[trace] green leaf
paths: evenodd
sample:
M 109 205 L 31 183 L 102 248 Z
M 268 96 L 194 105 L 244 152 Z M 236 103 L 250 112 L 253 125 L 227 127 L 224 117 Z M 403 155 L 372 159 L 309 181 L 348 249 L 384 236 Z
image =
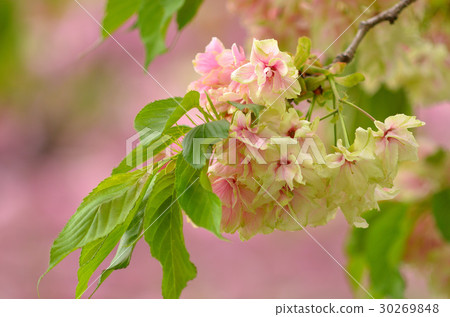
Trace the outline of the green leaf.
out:
M 366 79 L 365 78 L 361 73 L 353 73 L 353 74 L 341 77 L 334 77 L 336 83 L 342 86 L 347 87 L 351 87 L 355 86 Z
M 297 69 L 301 69 L 299 68 L 306 62 L 310 55 L 311 45 L 311 41 L 309 38 L 305 37 L 301 37 L 298 39 L 298 43 L 296 53 L 294 59 L 294 63 Z
M 200 170 L 194 168 L 186 161 L 182 155 L 178 155 L 176 169 L 176 181 L 175 185 L 179 203 L 182 208 L 195 225 L 206 229 L 214 233 L 217 237 L 222 238 L 220 231 L 220 226 L 222 215 L 221 200 L 212 192 L 211 185 L 207 176 L 207 167 Z
M 200 96 L 199 92 L 195 91 L 189 91 L 183 98 L 181 102 L 168 119 L 167 123 L 166 124 L 165 129 L 167 129 L 172 126 L 183 116 L 190 110 L 198 106 L 199 106 L 199 100 Z
M 228 102 L 228 103 L 242 111 L 246 109 L 248 109 L 254 113 L 257 118 L 259 117 L 259 115 L 260 111 L 264 109 L 266 107 L 256 104 L 243 104 L 236 102 Z
M 178 30 L 181 30 L 193 19 L 197 12 L 203 1 L 204 0 L 185 0 L 184 5 L 178 10 L 177 17 Z
M 304 95 L 309 92 L 306 92 L 306 90 L 307 90 L 305 81 L 303 77 L 301 76 L 298 77 L 298 81 L 299 83 L 301 88 L 301 92 L 304 94 L 300 95 L 303 97 L 305 97 Z M 300 96 L 299 97 L 296 97 L 295 100 L 297 100 Z
M 165 130 L 159 139 L 153 140 L 150 144 L 146 145 L 140 144 L 131 151 L 112 172 L 112 175 L 120 173 L 124 173 L 132 170 L 137 167 L 141 164 L 146 162 L 152 157 L 156 155 L 165 149 L 172 144 L 182 136 L 192 129 L 186 126 L 175 126 Z
M 367 232 L 367 260 L 369 265 L 371 282 L 373 290 L 382 297 L 402 298 L 405 286 L 405 283 L 400 273 L 399 267 L 402 259 L 407 239 L 411 229 L 411 223 L 407 216 L 406 212 L 409 206 L 401 203 L 392 203 L 390 204 L 383 204 L 382 216 L 371 224 L 373 228 Z
M 350 257 L 347 262 L 347 270 L 351 276 L 356 279 L 349 278 L 349 281 L 351 284 L 353 292 L 362 294 L 362 290 L 359 285 L 355 282 L 355 280 L 359 282 L 361 284 L 365 270 L 365 264 L 366 264 L 365 260 L 363 256 L 355 255 L 351 257 Z M 365 291 L 363 295 L 364 297 L 365 295 Z
M 309 77 L 305 78 L 305 83 L 308 91 L 313 91 L 320 87 L 324 82 L 326 80 L 326 76 L 324 75 L 318 75 L 320 76 Z
M 447 153 L 443 148 L 439 148 L 433 153 L 429 155 L 425 158 L 425 160 L 427 163 L 436 167 L 446 162 L 447 154 Z
M 154 177 L 148 177 L 145 187 L 141 192 L 135 206 L 129 213 L 125 222 L 116 227 L 112 232 L 105 237 L 92 242 L 82 248 L 79 262 L 78 277 L 78 282 L 76 290 L 76 298 L 80 298 L 88 288 L 88 283 L 92 275 L 120 241 L 119 247 L 113 260 L 107 270 L 102 272 L 99 278 L 98 286 L 91 295 L 92 296 L 104 280 L 111 274 L 112 270 L 123 268 L 128 266 L 127 257 L 130 257 L 134 247 L 129 248 L 129 243 L 133 243 L 130 239 L 130 228 L 135 219 L 139 220 L 138 214 L 143 208 L 142 202 L 146 196 L 147 192 L 152 190 L 154 183 Z M 143 210 L 140 215 L 142 219 Z M 132 234 L 136 233 L 133 230 Z
M 181 103 L 182 98 L 178 97 L 171 98 L 155 101 L 145 106 L 136 116 L 134 124 L 136 130 L 140 135 L 141 141 L 145 144 L 149 144 L 161 135 L 164 130 L 169 119 L 173 112 L 178 108 Z
M 49 267 L 44 275 L 48 272 L 69 254 L 79 248 L 88 247 L 82 255 L 80 262 L 87 263 L 90 255 L 96 254 L 101 251 L 106 250 L 106 248 L 101 249 L 98 239 L 106 239 L 110 234 L 114 235 L 113 231 L 128 220 L 129 215 L 133 213 L 138 206 L 148 185 L 149 175 L 144 171 L 139 170 L 135 172 L 126 174 L 120 174 L 109 177 L 99 184 L 83 201 L 77 211 L 68 222 L 53 244 L 50 254 L 50 260 Z
M 137 243 L 140 238 L 143 226 L 144 214 L 145 207 L 147 203 L 147 199 L 141 203 L 140 208 L 132 220 L 129 226 L 123 234 L 120 240 L 118 248 L 114 257 L 107 269 L 103 271 L 99 279 L 95 291 L 89 296 L 91 297 L 95 292 L 110 275 L 113 271 L 126 268 L 130 263 L 132 254 Z
M 209 152 L 213 144 L 217 143 L 219 141 L 228 137 L 229 126 L 229 122 L 225 120 L 221 120 L 219 121 L 212 121 L 195 127 L 187 133 L 182 142 L 183 150 L 183 155 L 187 162 L 197 169 L 199 169 L 205 166 L 207 158 L 210 154 Z
M 22 49 L 23 31 L 23 23 L 21 17 L 23 13 L 20 2 L 13 0 L 0 1 L 0 61 L 0 94 L 4 98 L 14 94 L 14 88 L 23 77 L 25 67 L 24 56 Z
M 381 212 L 371 212 L 365 217 L 369 224 L 367 229 L 355 228 L 352 233 L 347 247 L 347 251 L 349 256 L 348 267 L 350 273 L 361 283 L 364 279 L 363 273 L 368 271 L 370 279 L 370 292 L 374 297 L 383 298 L 387 297 L 396 298 L 402 298 L 405 287 L 405 283 L 400 271 L 400 267 L 408 237 L 411 231 L 413 221 L 412 217 L 408 214 L 408 205 L 401 203 L 391 203 L 386 203 L 380 204 Z M 353 289 L 358 289 L 355 282 Z
M 436 225 L 440 231 L 443 237 L 446 241 L 450 242 L 450 188 L 447 188 L 433 195 L 432 202 L 432 206 L 433 214 L 435 219 Z
M 80 298 L 89 287 L 88 283 L 92 275 L 109 254 L 110 254 L 119 241 L 121 237 L 124 233 L 126 228 L 126 224 L 122 224 L 117 227 L 109 234 L 106 237 L 90 243 L 83 247 L 81 252 L 79 264 L 80 266 L 77 273 L 78 279 L 78 283 L 76 289 L 76 298 Z
M 184 4 L 184 0 L 142 0 L 141 5 L 138 11 L 138 17 L 137 26 L 140 31 L 141 38 L 146 49 L 146 67 L 158 55 L 166 52 L 167 48 L 165 42 L 166 33 L 171 20 L 174 13 Z
M 123 24 L 134 14 L 136 13 L 142 0 L 108 0 L 105 11 L 105 14 L 102 25 L 102 36 L 105 38 L 115 31 Z
M 135 129 L 140 134 L 141 142 L 145 145 L 150 143 L 161 136 L 163 132 L 171 127 L 184 115 L 190 110 L 199 104 L 199 93 L 195 91 L 190 91 L 182 98 L 178 97 L 155 101 L 145 106 L 137 115 L 135 119 Z
M 353 291 L 356 293 L 362 290 L 358 284 L 364 282 L 363 281 L 364 274 L 367 266 L 365 255 L 365 250 L 367 231 L 371 228 L 369 225 L 369 229 L 353 228 L 347 242 L 346 251 L 348 255 L 347 266 L 347 270 L 355 280 L 351 279 L 351 278 L 348 279 L 351 284 Z M 376 212 L 372 211 L 365 214 L 364 218 L 371 224 L 371 215 Z M 354 280 L 358 281 L 357 284 Z M 365 293 L 362 295 L 366 295 Z
M 181 211 L 178 204 L 174 184 L 175 178 L 173 173 L 168 174 L 158 174 L 154 191 L 150 194 L 144 218 L 144 234 L 146 242 L 149 244 L 152 256 L 159 260 L 163 269 L 162 292 L 164 298 L 178 298 L 189 281 L 195 278 L 197 273 L 196 268 L 190 260 L 189 252 L 186 249 L 183 234 L 183 220 Z M 179 198 L 183 197 L 187 193 L 182 193 Z

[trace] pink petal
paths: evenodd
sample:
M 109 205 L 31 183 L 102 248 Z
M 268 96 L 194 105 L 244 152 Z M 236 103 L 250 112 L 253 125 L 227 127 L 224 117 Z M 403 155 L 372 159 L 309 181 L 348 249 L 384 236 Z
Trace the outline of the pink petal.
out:
M 210 53 L 198 53 L 193 63 L 194 64 L 194 68 L 196 72 L 202 75 L 204 75 L 208 73 L 212 70 L 218 67 L 219 65 L 216 60 L 216 56 L 214 54 Z
M 231 75 L 232 80 L 236 81 L 240 83 L 247 84 L 255 80 L 256 78 L 255 70 L 254 66 L 250 63 L 248 63 L 243 65 L 234 71 Z
M 272 39 L 259 41 L 255 39 L 253 41 L 251 56 L 250 60 L 253 62 L 262 61 L 260 62 L 268 63 L 269 60 L 279 54 L 279 50 L 277 41 Z
M 286 62 L 279 58 L 274 58 L 269 61 L 268 65 L 275 69 L 282 77 L 286 76 L 288 72 L 288 67 L 286 63 Z
M 210 53 L 215 53 L 216 55 L 222 52 L 225 48 L 223 44 L 218 38 L 214 37 L 213 37 L 211 41 L 206 47 L 205 52 Z
M 235 64 L 238 65 L 245 61 L 246 59 L 244 51 L 242 47 L 239 47 L 235 44 L 233 44 L 231 49 L 234 59 Z

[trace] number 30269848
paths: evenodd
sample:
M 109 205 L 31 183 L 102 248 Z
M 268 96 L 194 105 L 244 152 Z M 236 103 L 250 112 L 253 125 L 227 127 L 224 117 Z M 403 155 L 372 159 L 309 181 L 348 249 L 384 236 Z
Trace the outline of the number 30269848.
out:
M 439 313 L 439 305 L 437 304 L 402 304 L 404 305 L 396 304 L 380 304 L 380 313 Z

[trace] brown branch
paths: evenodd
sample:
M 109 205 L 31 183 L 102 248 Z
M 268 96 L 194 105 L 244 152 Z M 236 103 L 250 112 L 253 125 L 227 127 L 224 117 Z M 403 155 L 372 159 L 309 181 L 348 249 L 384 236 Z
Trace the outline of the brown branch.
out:
M 389 9 L 384 11 L 369 19 L 360 23 L 357 34 L 345 51 L 336 57 L 333 62 L 343 62 L 348 63 L 352 61 L 359 45 L 365 36 L 369 31 L 371 29 L 378 24 L 384 21 L 389 21 L 391 25 L 395 22 L 402 10 L 417 0 L 401 0 L 401 1 Z

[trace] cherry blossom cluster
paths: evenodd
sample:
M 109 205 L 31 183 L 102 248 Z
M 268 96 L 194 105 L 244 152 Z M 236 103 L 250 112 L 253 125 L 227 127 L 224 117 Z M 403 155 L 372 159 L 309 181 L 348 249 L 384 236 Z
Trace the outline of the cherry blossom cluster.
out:
M 202 77 L 190 85 L 188 89 L 200 91 L 200 105 L 209 111 L 213 106 L 220 116 L 230 121 L 229 137 L 218 144 L 211 159 L 208 172 L 213 190 L 222 201 L 222 231 L 228 233 L 239 232 L 242 239 L 248 239 L 259 233 L 271 233 L 274 229 L 294 231 L 309 226 L 323 225 L 333 219 L 338 211 L 342 212 L 349 223 L 358 227 L 366 227 L 367 223 L 361 215 L 366 211 L 378 208 L 378 201 L 391 199 L 398 193 L 393 183 L 400 162 L 416 160 L 418 145 L 409 129 L 425 124 L 413 117 L 400 114 L 389 117 L 383 122 L 375 121 L 374 128 L 356 128 L 353 144 L 345 146 L 339 138 L 335 144 L 328 144 L 318 135 L 319 124 L 330 130 L 334 125 L 315 117 L 309 120 L 298 109 L 293 100 L 302 93 L 299 81 L 299 73 L 290 54 L 280 51 L 276 40 L 254 40 L 249 59 L 243 49 L 235 44 L 228 50 L 217 38 L 213 38 L 204 52 L 197 55 L 194 61 L 194 68 Z

